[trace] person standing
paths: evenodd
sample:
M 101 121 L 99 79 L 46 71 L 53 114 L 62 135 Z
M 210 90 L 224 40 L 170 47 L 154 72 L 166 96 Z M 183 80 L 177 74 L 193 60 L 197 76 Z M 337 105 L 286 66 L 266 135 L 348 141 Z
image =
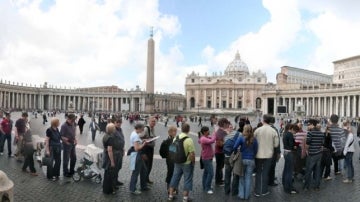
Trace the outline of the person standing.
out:
M 8 152 L 8 157 L 11 157 L 12 153 L 11 146 L 11 133 L 13 125 L 13 121 L 10 118 L 10 112 L 5 112 L 5 116 L 0 123 L 0 155 L 3 155 L 5 141 L 7 142 Z
M 15 140 L 17 145 L 15 155 L 18 161 L 21 161 L 23 156 L 23 138 L 26 131 L 26 127 L 28 123 L 28 114 L 27 112 L 23 112 L 22 115 L 22 117 L 18 119 L 15 123 Z
M 47 121 L 47 117 L 46 112 L 43 112 L 43 124 L 44 126 Z
M 279 184 L 274 181 L 276 180 L 275 173 L 276 165 L 279 160 L 281 156 L 280 143 L 280 136 L 278 131 L 276 127 L 274 126 L 275 122 L 275 117 L 271 116 L 271 122 L 270 126 L 275 130 L 278 136 L 279 143 L 277 147 L 274 148 L 274 150 L 271 164 L 269 174 L 269 178 L 268 185 L 271 186 L 276 186 Z
M 93 119 L 92 117 L 89 127 L 91 131 L 92 136 L 92 140 L 94 143 L 96 132 L 99 128 L 99 127 L 96 122 L 94 117 Z
M 243 174 L 244 175 L 240 176 L 240 181 L 238 189 L 238 195 L 240 199 L 248 200 L 249 199 L 252 187 L 252 175 L 255 165 L 255 157 L 257 153 L 258 149 L 258 144 L 256 138 L 254 138 L 253 130 L 251 126 L 251 125 L 248 124 L 244 126 L 243 131 L 243 135 L 238 137 L 234 145 L 234 150 L 236 150 L 240 148 L 241 153 L 242 157 L 243 170 Z
M 339 118 L 336 114 L 332 114 L 330 118 L 330 123 L 327 129 L 328 129 L 329 132 L 331 137 L 333 148 L 334 146 L 334 152 L 332 156 L 334 164 L 334 169 L 335 175 L 340 175 L 341 173 L 341 166 L 339 169 L 339 161 L 343 158 L 342 151 L 344 147 L 345 141 L 346 141 L 345 132 L 343 128 L 340 128 L 338 124 Z
M 148 143 L 147 143 L 142 150 L 142 153 L 146 155 L 147 158 L 146 158 L 145 162 L 148 173 L 147 179 L 147 183 L 152 184 L 154 183 L 149 178 L 152 169 L 154 152 L 155 142 L 156 141 L 152 141 Z M 153 116 L 149 118 L 149 125 L 145 127 L 143 139 L 147 139 L 156 137 L 155 132 L 156 118 Z
M 295 124 L 289 124 L 289 130 L 286 131 L 283 136 L 284 156 L 285 161 L 282 176 L 282 182 L 285 193 L 294 194 L 298 193 L 298 191 L 294 188 L 293 183 L 293 176 L 295 160 L 295 155 L 297 147 L 295 144 L 294 134 L 296 134 L 299 130 L 298 126 Z
M 199 133 L 199 137 L 200 137 L 198 141 L 201 145 L 202 150 L 201 151 L 201 156 L 204 167 L 202 182 L 203 187 L 203 191 L 204 191 L 208 194 L 213 194 L 213 191 L 211 186 L 213 177 L 214 176 L 213 161 L 214 153 L 213 146 L 211 146 L 215 143 L 216 137 L 216 135 L 209 136 L 209 129 L 207 126 L 203 126 L 200 131 Z
M 72 114 L 68 114 L 66 122 L 62 124 L 60 131 L 63 147 L 63 175 L 66 177 L 72 177 L 75 171 L 74 170 L 76 162 L 76 151 L 75 147 L 77 143 L 76 134 L 76 130 L 75 119 L 76 119 L 75 115 L 71 113 Z M 70 160 L 70 169 L 68 166 Z
M 104 159 L 102 167 L 104 170 L 103 191 L 104 194 L 115 194 L 116 186 L 116 179 L 115 175 L 116 171 L 116 164 L 114 152 L 115 139 L 114 137 L 115 129 L 116 131 L 115 126 L 113 123 L 109 123 L 106 127 L 106 133 L 103 138 L 103 144 L 104 150 L 103 155 L 104 153 L 103 159 Z
M 34 161 L 33 157 L 34 153 L 34 148 L 32 140 L 32 134 L 30 130 L 30 128 L 26 127 L 25 132 L 23 135 L 23 141 L 24 157 L 25 157 L 23 166 L 22 167 L 22 171 L 24 172 L 28 172 L 27 169 L 28 166 L 30 170 L 30 175 L 34 176 L 38 176 L 38 175 L 34 166 Z
M 58 118 L 52 118 L 51 123 L 50 121 L 51 126 L 46 130 L 46 140 L 45 138 L 46 143 L 45 147 L 46 151 L 46 155 L 50 156 L 51 158 L 51 165 L 47 165 L 47 177 L 48 179 L 52 179 L 53 181 L 58 180 L 60 175 L 61 155 L 61 137 L 60 132 L 58 128 L 60 124 L 60 122 Z
M 271 115 L 265 114 L 263 117 L 263 125 L 255 130 L 254 136 L 257 140 L 259 145 L 255 160 L 256 173 L 255 184 L 255 196 L 259 197 L 259 196 L 263 195 L 264 196 L 270 193 L 268 190 L 269 173 L 274 152 L 274 148 L 279 147 L 279 138 L 277 133 L 271 126 Z
M 315 181 L 314 183 L 315 187 L 313 188 L 317 191 L 321 190 L 320 189 L 320 184 L 321 174 L 320 169 L 321 165 L 322 151 L 323 143 L 325 138 L 325 134 L 321 131 L 321 127 L 318 120 L 312 119 L 311 118 L 308 122 L 308 131 L 306 141 L 307 152 L 308 154 L 306 161 L 305 182 L 303 188 L 305 190 L 309 190 L 311 180 L 313 177 Z
M 347 172 L 346 175 L 346 179 L 343 180 L 343 183 L 351 183 L 353 182 L 354 174 L 353 159 L 353 155 L 355 151 L 354 142 L 355 141 L 353 133 L 351 131 L 351 126 L 349 122 L 350 121 L 345 121 L 343 124 L 344 129 L 346 134 L 347 134 L 347 138 L 343 153 L 345 157 L 345 163 Z
M 216 138 L 215 151 L 216 167 L 215 176 L 215 181 L 216 185 L 223 186 L 224 186 L 223 173 L 224 163 L 225 159 L 225 155 L 223 151 L 224 139 L 227 134 L 227 130 L 229 129 L 230 123 L 226 118 L 221 118 L 218 122 L 218 128 L 215 134 Z
M 83 132 L 83 128 L 86 122 L 83 117 L 85 115 L 81 114 L 79 119 L 78 121 L 79 131 L 80 129 L 80 134 L 81 136 Z
M 115 126 L 114 137 L 114 142 L 113 151 L 115 162 L 115 175 L 116 183 L 115 181 L 116 186 L 122 186 L 123 184 L 123 182 L 119 181 L 118 177 L 120 169 L 122 168 L 122 165 L 123 157 L 125 153 L 124 147 L 125 145 L 125 141 L 123 132 L 121 127 L 122 121 L 122 119 L 120 118 L 115 118 L 114 122 Z
M 198 123 L 198 127 L 202 127 L 202 120 L 201 116 L 199 116 Z
M 168 202 L 174 200 L 174 192 L 178 185 L 182 176 L 183 175 L 184 175 L 183 198 L 183 202 L 191 201 L 190 197 L 189 199 L 189 194 L 193 187 L 193 175 L 195 160 L 195 147 L 192 139 L 186 137 L 189 137 L 188 134 L 190 131 L 190 125 L 186 123 L 185 123 L 181 125 L 181 130 L 182 132 L 178 135 L 179 139 L 181 139 L 186 138 L 183 142 L 184 149 L 186 156 L 187 154 L 187 159 L 185 163 L 175 163 L 174 169 L 174 173 L 171 180 L 170 185 L 168 198 Z
M 131 151 L 130 158 L 130 167 L 132 171 L 129 188 L 131 193 L 135 195 L 138 195 L 142 193 L 142 192 L 136 189 L 137 179 L 138 181 L 138 177 L 140 174 L 140 186 L 142 191 L 146 191 L 150 189 L 147 184 L 147 174 L 148 174 L 146 166 L 144 161 L 142 157 L 143 150 L 145 146 L 147 143 L 146 141 L 141 139 L 140 136 L 144 131 L 144 125 L 140 123 L 136 123 L 134 128 L 136 129 L 131 133 L 130 138 L 130 144 L 134 149 L 132 153 Z

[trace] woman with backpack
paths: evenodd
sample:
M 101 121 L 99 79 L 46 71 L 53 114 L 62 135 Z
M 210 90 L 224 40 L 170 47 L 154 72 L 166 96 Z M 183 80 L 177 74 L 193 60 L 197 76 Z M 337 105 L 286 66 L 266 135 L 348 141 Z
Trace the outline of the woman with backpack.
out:
M 211 185 L 214 174 L 213 163 L 212 163 L 214 155 L 214 150 L 212 145 L 215 143 L 216 137 L 215 135 L 209 136 L 209 129 L 207 126 L 203 126 L 198 134 L 199 134 L 199 141 L 198 139 L 199 144 L 201 144 L 202 151 L 201 152 L 201 158 L 203 165 L 204 170 L 203 175 L 202 181 L 203 189 L 207 194 L 213 194 L 213 189 L 212 191 Z
M 251 125 L 247 124 L 244 127 L 243 132 L 243 136 L 239 136 L 239 137 L 236 141 L 234 146 L 234 150 L 237 150 L 240 146 L 240 150 L 242 158 L 243 170 L 243 174 L 240 178 L 239 189 L 239 195 L 240 199 L 245 199 L 245 200 L 249 199 L 251 191 L 250 191 L 252 187 L 252 176 L 253 170 L 255 166 L 255 157 L 257 153 L 258 149 L 258 143 L 255 137 L 254 136 L 253 131 Z

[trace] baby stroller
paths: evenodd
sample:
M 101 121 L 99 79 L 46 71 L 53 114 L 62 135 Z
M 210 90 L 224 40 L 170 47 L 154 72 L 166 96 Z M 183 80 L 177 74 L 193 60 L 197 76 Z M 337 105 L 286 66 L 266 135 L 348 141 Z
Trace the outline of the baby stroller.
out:
M 101 149 L 96 147 L 94 144 L 91 144 L 85 147 L 84 156 L 80 161 L 80 165 L 76 170 L 72 178 L 75 182 L 79 182 L 82 178 L 87 179 L 94 179 L 97 184 L 98 182 L 98 184 L 102 182 L 102 177 L 100 172 L 99 165 L 100 164 L 99 159 L 102 159 L 102 151 Z M 96 167 L 93 165 L 97 165 Z

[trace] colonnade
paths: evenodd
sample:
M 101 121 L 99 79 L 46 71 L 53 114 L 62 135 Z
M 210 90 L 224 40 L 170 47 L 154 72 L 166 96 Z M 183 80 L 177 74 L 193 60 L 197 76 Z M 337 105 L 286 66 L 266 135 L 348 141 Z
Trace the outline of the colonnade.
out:
M 104 92 L 76 89 L 38 88 L 4 84 L 0 84 L 0 108 L 19 110 L 60 110 L 65 111 L 69 109 L 70 105 L 76 111 L 134 111 L 145 112 L 145 100 L 148 95 L 144 92 L 139 90 L 135 91 Z M 184 98 L 178 95 L 171 95 L 155 94 L 155 110 L 161 112 L 178 110 L 178 106 L 184 106 Z
M 307 115 L 322 116 L 329 116 L 332 114 L 337 114 L 342 117 L 360 117 L 360 95 L 353 95 L 347 94 L 345 95 L 336 95 L 334 96 L 330 95 L 302 97 L 279 97 L 278 100 L 279 105 L 286 106 L 288 110 L 288 113 L 292 114 L 291 113 L 303 110 Z

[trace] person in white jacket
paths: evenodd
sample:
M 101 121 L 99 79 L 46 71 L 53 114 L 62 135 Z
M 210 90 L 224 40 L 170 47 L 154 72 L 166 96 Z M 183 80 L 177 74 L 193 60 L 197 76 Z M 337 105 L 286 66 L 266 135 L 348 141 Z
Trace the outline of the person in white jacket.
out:
M 343 183 L 352 183 L 353 181 L 354 174 L 353 159 L 353 155 L 355 151 L 354 142 L 354 136 L 351 130 L 351 126 L 349 121 L 345 121 L 343 124 L 343 128 L 344 128 L 346 135 L 347 133 L 347 138 L 346 143 L 344 148 L 343 153 L 345 157 L 345 162 L 346 166 L 347 174 L 346 173 L 347 178 L 343 180 Z

